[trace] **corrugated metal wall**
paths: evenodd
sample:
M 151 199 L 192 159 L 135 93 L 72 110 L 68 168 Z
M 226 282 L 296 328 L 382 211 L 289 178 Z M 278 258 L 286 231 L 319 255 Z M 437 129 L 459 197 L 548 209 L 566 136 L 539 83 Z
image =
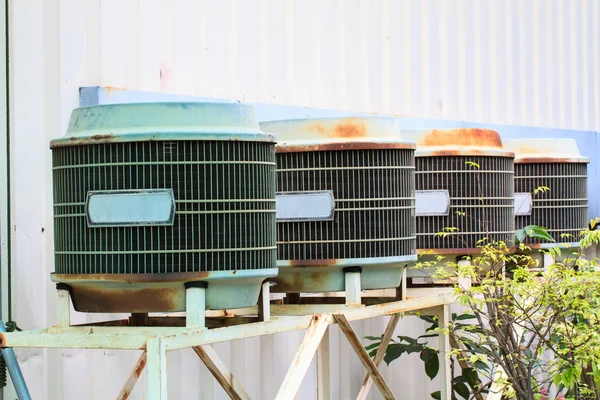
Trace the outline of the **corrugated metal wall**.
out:
M 337 0 L 286 1 L 272 0 L 236 1 L 160 0 L 12 0 L 11 44 L 13 159 L 13 251 L 16 320 L 25 328 L 38 328 L 55 323 L 55 291 L 47 276 L 52 270 L 51 178 L 49 140 L 64 133 L 70 112 L 78 103 L 78 87 L 86 85 L 100 85 L 270 103 L 427 117 L 586 130 L 600 130 L 600 4 L 593 0 L 448 0 L 351 1 Z M 114 397 L 137 356 L 109 351 L 67 350 L 63 351 L 25 350 L 18 353 L 35 399 L 102 399 Z M 271 398 L 301 337 L 300 333 L 223 344 L 215 347 L 254 398 Z M 173 399 L 225 398 L 191 351 L 171 354 L 169 380 Z M 336 330 L 332 335 L 333 398 L 346 399 L 356 394 L 362 378 L 362 368 Z M 385 373 L 395 391 L 410 399 L 424 398 L 435 387 L 427 382 L 417 361 L 394 363 Z M 361 335 L 382 333 L 385 321 L 378 320 L 355 325 Z M 314 398 L 314 370 L 310 371 L 300 398 Z M 412 322 L 401 323 L 410 335 L 419 333 L 423 325 Z M 134 392 L 133 398 L 144 398 L 143 382 Z

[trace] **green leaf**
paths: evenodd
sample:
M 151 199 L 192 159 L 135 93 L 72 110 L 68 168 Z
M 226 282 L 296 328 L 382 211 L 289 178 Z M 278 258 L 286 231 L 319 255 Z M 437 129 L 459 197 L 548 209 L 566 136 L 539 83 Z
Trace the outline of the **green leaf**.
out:
M 366 336 L 365 339 L 373 341 L 377 341 L 381 342 L 381 341 L 383 337 L 383 335 L 375 337 L 373 336 Z
M 437 400 L 441 400 L 441 392 L 439 391 L 435 391 L 437 392 L 433 392 L 430 394 L 433 399 Z
M 392 361 L 393 361 L 398 358 L 404 353 L 407 351 L 405 351 L 405 347 L 404 345 L 396 344 L 390 344 L 388 347 L 384 356 L 384 360 L 388 366 Z
M 462 314 L 458 316 L 457 315 L 456 320 L 466 320 L 475 319 L 476 317 L 475 315 L 471 314 Z
M 462 369 L 462 376 L 469 385 L 470 386 L 474 388 L 479 382 L 479 376 L 477 372 L 474 368 L 469 367 L 467 368 Z
M 527 236 L 524 229 L 519 229 L 515 231 L 515 241 L 516 243 L 520 243 L 524 241 Z
M 425 371 L 428 377 L 432 380 L 436 377 L 439 371 L 439 362 L 438 351 L 434 349 L 428 348 L 420 351 L 420 356 L 421 360 L 425 363 Z
M 469 399 L 470 392 L 468 388 L 464 383 L 461 382 L 457 382 L 453 384 L 453 390 L 463 398 L 465 399 Z
M 365 350 L 369 350 L 374 349 L 379 347 L 381 343 L 379 342 L 375 343 L 373 343 L 365 347 Z
M 551 235 L 550 235 L 546 229 L 538 226 L 533 226 L 531 230 L 530 237 L 537 239 L 544 240 L 551 242 L 554 242 L 554 240 Z
M 473 366 L 479 370 L 487 371 L 489 370 L 489 366 L 485 363 L 481 361 L 477 360 L 479 361 L 475 361 L 473 365 L 475 365 Z
M 411 337 L 405 336 L 401 336 L 401 335 L 397 337 L 402 341 L 406 341 L 405 342 L 413 344 L 417 344 L 418 342 L 418 340 Z
M 428 338 L 439 337 L 439 334 L 435 333 L 437 334 L 430 334 L 422 335 L 418 337 L 419 339 L 424 338 Z
M 437 323 L 437 319 L 434 317 L 427 315 L 420 315 L 419 318 L 427 322 L 432 323 L 432 324 Z

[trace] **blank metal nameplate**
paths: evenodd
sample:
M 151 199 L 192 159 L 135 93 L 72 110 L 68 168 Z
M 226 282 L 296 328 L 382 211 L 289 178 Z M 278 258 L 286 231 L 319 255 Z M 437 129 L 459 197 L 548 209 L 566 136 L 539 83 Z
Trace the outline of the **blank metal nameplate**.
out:
M 333 220 L 335 207 L 335 202 L 332 191 L 310 191 L 308 192 L 280 192 L 276 194 L 276 217 L 278 222 L 309 221 L 324 221 Z

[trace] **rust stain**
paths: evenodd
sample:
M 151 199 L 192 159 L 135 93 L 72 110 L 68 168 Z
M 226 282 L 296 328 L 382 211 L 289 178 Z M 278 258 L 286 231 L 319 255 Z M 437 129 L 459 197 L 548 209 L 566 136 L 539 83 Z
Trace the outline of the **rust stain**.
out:
M 334 131 L 334 137 L 345 138 L 367 137 L 367 131 L 366 127 L 364 123 L 357 124 L 350 121 L 347 122 L 343 122 L 335 126 Z
M 179 311 L 177 299 L 182 291 L 177 288 L 142 288 L 128 289 L 100 288 L 85 286 L 78 286 L 72 288 L 72 295 L 74 307 L 77 311 L 88 312 L 160 312 Z
M 203 272 L 169 273 L 157 274 L 52 274 L 54 282 L 60 282 L 68 283 L 95 282 L 107 282 L 130 283 L 150 283 L 173 282 L 185 282 L 201 280 L 209 278 L 213 272 L 205 271 Z
M 448 149 L 446 150 L 440 150 L 429 153 L 429 156 L 435 157 L 440 156 L 463 156 L 467 152 L 463 149 Z M 484 156 L 489 155 L 489 151 L 482 149 L 476 149 L 470 148 L 472 149 L 468 149 L 468 154 L 472 156 Z M 515 153 L 507 152 L 503 152 L 502 155 L 495 153 L 495 156 L 503 156 L 513 158 Z
M 586 164 L 590 162 L 581 161 L 581 159 L 566 158 L 556 157 L 532 157 L 530 158 L 519 158 L 515 160 L 515 164 L 523 164 L 546 163 L 577 163 Z
M 112 134 L 96 134 L 92 136 L 91 135 L 90 139 L 95 141 L 100 140 L 110 139 L 114 137 L 113 136 Z
M 376 149 L 415 149 L 415 145 L 411 143 L 384 143 L 363 141 L 363 142 L 330 143 L 307 145 L 287 145 L 284 143 L 275 145 L 275 149 L 277 153 L 305 152 L 314 151 L 330 151 L 353 150 Z
M 503 147 L 500 136 L 497 131 L 487 129 L 471 128 L 454 129 L 442 130 L 435 129 L 426 134 L 419 142 L 418 145 L 424 147 L 455 146 L 461 146 L 484 147 L 502 149 Z
M 140 362 L 136 367 L 134 371 L 134 373 L 135 377 L 139 377 L 141 374 L 146 365 L 147 361 L 147 357 L 143 357 L 140 361 Z
M 128 89 L 111 86 L 105 86 L 104 89 L 106 90 L 107 96 L 107 97 L 111 97 L 116 91 L 124 91 Z
M 354 118 L 343 118 L 345 119 L 340 119 L 338 123 L 330 127 L 325 127 L 320 124 L 315 124 L 308 127 L 309 129 L 314 131 L 320 135 L 330 138 L 340 138 L 345 139 L 367 137 L 368 133 L 367 127 L 364 122 L 360 122 Z
M 327 287 L 328 280 L 331 280 L 331 272 L 327 267 L 319 271 L 309 271 L 291 274 L 285 279 L 273 278 L 277 284 L 274 290 L 280 293 L 298 293 L 306 291 L 320 291 L 325 287 Z M 305 267 L 296 267 L 299 268 L 307 268 Z
M 288 260 L 290 267 L 328 267 L 336 265 L 339 261 L 336 259 L 327 259 L 323 260 Z

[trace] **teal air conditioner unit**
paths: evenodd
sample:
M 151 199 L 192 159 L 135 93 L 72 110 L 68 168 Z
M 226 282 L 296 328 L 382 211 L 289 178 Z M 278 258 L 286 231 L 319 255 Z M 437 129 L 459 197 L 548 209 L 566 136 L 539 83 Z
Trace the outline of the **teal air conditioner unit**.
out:
M 206 307 L 210 309 L 238 308 L 256 305 L 262 281 L 276 275 L 275 145 L 273 135 L 261 133 L 251 106 L 230 103 L 148 103 L 96 106 L 73 110 L 66 136 L 50 142 L 53 155 L 55 271 L 51 280 L 68 286 L 75 309 L 84 312 L 169 312 L 185 310 L 185 285 L 199 281 L 206 288 Z
M 408 262 L 416 260 L 415 239 L 414 162 L 414 144 L 403 139 L 394 118 L 367 118 L 315 119 L 265 122 L 260 125 L 263 130 L 277 135 L 277 240 L 279 273 L 273 291 L 289 293 L 345 291 L 345 272 L 360 272 L 360 289 L 398 288 L 401 280 L 402 269 Z

